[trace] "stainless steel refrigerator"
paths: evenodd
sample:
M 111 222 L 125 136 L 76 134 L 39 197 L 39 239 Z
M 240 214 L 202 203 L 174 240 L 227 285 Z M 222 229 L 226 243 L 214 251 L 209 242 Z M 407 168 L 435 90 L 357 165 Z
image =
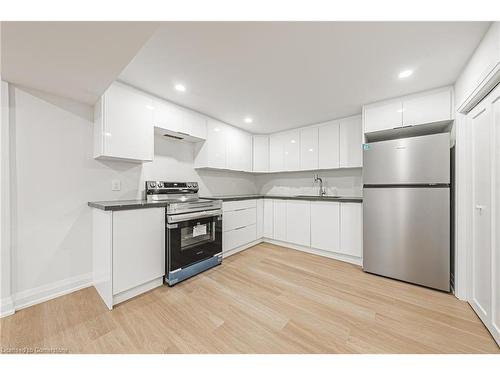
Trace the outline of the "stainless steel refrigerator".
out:
M 448 133 L 438 134 L 368 143 L 364 145 L 363 156 L 363 267 L 365 271 L 445 291 L 450 291 L 450 139 Z

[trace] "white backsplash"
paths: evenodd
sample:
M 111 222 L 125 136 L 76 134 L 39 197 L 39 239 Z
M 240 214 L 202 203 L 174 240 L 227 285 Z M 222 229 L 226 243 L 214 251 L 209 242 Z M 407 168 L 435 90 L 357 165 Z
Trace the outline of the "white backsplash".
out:
M 264 174 L 256 176 L 257 185 L 261 194 L 270 195 L 317 195 L 319 191 L 319 183 L 315 183 L 313 178 L 316 173 L 323 179 L 323 184 L 326 189 L 327 195 L 336 195 L 354 197 L 362 197 L 362 168 L 353 168 L 348 169 L 316 171 L 289 172 L 283 173 Z

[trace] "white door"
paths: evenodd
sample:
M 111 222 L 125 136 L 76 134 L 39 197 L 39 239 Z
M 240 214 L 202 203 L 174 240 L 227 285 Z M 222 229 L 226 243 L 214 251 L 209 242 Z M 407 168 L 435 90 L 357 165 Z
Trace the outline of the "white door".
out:
M 473 231 L 472 268 L 471 304 L 477 313 L 485 322 L 489 320 L 491 308 L 491 211 L 491 129 L 492 117 L 490 103 L 480 103 L 469 115 L 472 133 L 473 147 Z
M 297 130 L 283 133 L 284 141 L 283 150 L 284 148 L 284 171 L 292 171 L 299 170 L 300 166 L 300 132 Z
M 263 237 L 271 239 L 275 238 L 274 237 L 273 233 L 274 219 L 274 209 L 273 200 L 269 199 L 262 199 L 264 203 L 263 206 L 263 211 L 264 209 L 263 216 L 264 223 L 263 226 Z
M 214 120 L 209 119 L 207 125 L 207 135 L 206 146 L 208 147 L 207 160 L 207 166 L 215 168 L 227 168 L 226 161 L 226 135 L 228 126 L 224 124 Z
M 287 207 L 286 200 L 273 200 L 273 239 L 281 241 L 286 241 L 287 237 L 286 226 L 287 222 L 287 218 L 286 211 Z
M 391 101 L 380 103 L 372 104 L 364 107 L 364 132 L 367 133 L 384 130 L 391 129 L 402 126 L 402 114 L 403 110 L 401 101 Z
M 282 134 L 278 133 L 279 134 L 274 134 L 270 136 L 269 140 L 270 144 L 269 149 L 270 149 L 269 158 L 270 171 L 276 172 L 277 171 L 284 171 L 284 138 Z
M 310 201 L 290 200 L 286 202 L 286 241 L 290 243 L 301 245 L 309 247 L 310 245 Z
M 339 122 L 331 122 L 323 125 L 319 127 L 318 133 L 319 143 L 319 154 L 318 159 L 319 169 L 328 169 L 339 168 Z
M 362 121 L 360 116 L 357 116 L 346 119 L 340 121 L 340 135 L 339 139 L 340 149 L 340 168 L 353 168 L 362 166 Z
M 269 136 L 265 135 L 259 135 L 257 136 L 253 136 L 253 172 L 269 172 Z
M 249 134 L 243 131 L 233 127 L 227 127 L 226 133 L 227 153 L 227 168 L 232 170 L 243 171 L 251 171 L 252 167 L 252 136 Z
M 311 128 L 307 128 L 300 130 L 300 169 L 305 170 L 311 170 L 318 169 L 318 128 L 315 127 Z
M 355 257 L 362 257 L 362 238 L 363 234 L 362 223 L 363 223 L 362 216 L 362 203 L 352 203 L 342 202 L 340 206 L 340 253 Z
M 313 201 L 311 204 L 311 247 L 326 251 L 338 253 L 340 248 L 340 203 L 336 202 L 319 202 Z
M 256 238 L 259 239 L 263 237 L 264 229 L 264 199 L 258 199 L 256 202 Z

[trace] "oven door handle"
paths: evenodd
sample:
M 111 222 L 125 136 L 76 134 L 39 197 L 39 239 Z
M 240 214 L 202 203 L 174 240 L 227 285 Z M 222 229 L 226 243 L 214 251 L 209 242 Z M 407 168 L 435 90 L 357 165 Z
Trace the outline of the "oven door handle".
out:
M 195 219 L 211 217 L 216 217 L 222 215 L 222 211 L 221 209 L 217 209 L 215 210 L 211 210 L 195 212 L 191 213 L 171 215 L 167 215 L 167 223 L 176 223 Z

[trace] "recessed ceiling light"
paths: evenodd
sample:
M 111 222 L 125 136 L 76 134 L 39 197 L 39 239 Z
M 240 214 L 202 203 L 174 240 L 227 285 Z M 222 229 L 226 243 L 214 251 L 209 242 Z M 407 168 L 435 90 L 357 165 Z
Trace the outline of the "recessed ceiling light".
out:
M 182 84 L 176 84 L 175 87 L 176 90 L 181 92 L 185 92 L 186 91 L 186 87 Z
M 412 75 L 413 74 L 413 70 L 408 69 L 408 70 L 401 71 L 398 76 L 401 79 L 406 78 Z
M 253 119 L 249 117 L 245 117 L 247 118 L 244 118 L 244 122 L 248 124 L 252 123 L 253 121 Z

